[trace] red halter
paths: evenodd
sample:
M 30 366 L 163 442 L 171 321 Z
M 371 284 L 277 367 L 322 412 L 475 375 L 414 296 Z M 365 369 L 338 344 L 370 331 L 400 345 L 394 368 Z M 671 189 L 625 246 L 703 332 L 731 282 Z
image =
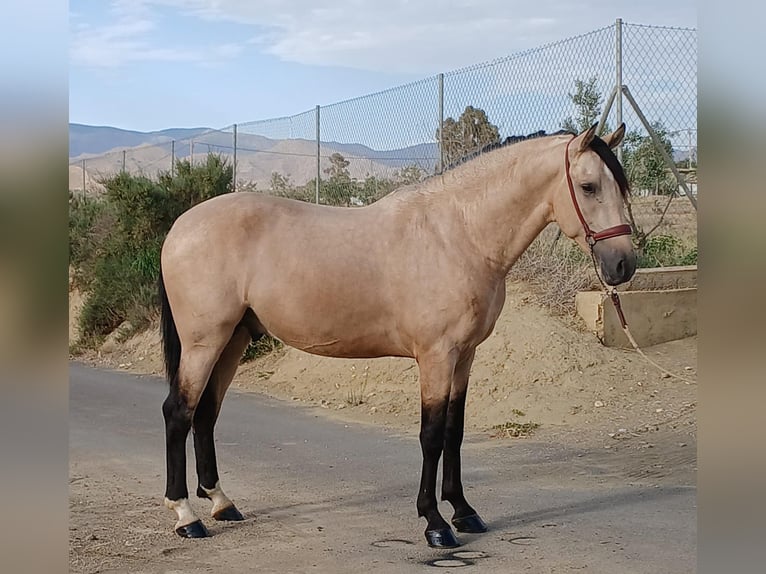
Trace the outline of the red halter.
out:
M 602 240 L 624 235 L 632 235 L 632 227 L 628 224 L 622 224 L 611 227 L 596 233 L 593 232 L 585 220 L 577 200 L 570 173 L 569 146 L 572 140 L 567 143 L 565 155 L 565 169 L 567 181 L 572 200 L 578 217 L 585 231 L 586 241 L 592 250 L 596 242 Z

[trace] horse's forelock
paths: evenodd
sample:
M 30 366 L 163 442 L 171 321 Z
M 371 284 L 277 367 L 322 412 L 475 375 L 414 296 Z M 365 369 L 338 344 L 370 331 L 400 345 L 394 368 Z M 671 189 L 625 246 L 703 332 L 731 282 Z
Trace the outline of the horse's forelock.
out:
M 597 136 L 595 136 L 588 147 L 595 152 L 607 166 L 612 173 L 618 185 L 623 196 L 627 196 L 630 190 L 630 186 L 623 168 L 617 157 L 612 150 L 606 143 L 606 142 Z

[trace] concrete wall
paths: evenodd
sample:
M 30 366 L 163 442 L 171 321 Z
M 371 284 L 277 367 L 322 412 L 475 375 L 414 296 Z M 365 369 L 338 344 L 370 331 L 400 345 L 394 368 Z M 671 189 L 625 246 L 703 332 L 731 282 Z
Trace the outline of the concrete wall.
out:
M 638 270 L 631 281 L 620 289 L 620 300 L 629 329 L 639 346 L 643 347 L 691 336 L 697 334 L 697 266 L 686 267 L 647 269 Z M 576 294 L 576 310 L 588 327 L 607 347 L 631 348 L 610 298 L 605 293 L 598 291 L 587 291 Z

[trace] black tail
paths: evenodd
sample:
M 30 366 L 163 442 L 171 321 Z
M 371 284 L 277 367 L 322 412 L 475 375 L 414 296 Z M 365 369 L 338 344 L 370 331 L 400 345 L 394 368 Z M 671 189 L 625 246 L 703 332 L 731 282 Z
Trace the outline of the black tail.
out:
M 166 375 L 169 383 L 172 388 L 176 383 L 180 363 L 181 349 L 181 345 L 176 326 L 169 303 L 162 275 L 162 271 L 160 268 L 159 279 L 159 292 L 161 308 L 161 330 L 163 342 L 164 359 Z

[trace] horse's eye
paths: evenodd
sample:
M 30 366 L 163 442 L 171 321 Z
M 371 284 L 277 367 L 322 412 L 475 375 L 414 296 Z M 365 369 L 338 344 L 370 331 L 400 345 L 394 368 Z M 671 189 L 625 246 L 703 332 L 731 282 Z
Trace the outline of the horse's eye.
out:
M 581 185 L 582 190 L 587 194 L 592 194 L 595 192 L 595 188 L 593 184 L 589 183 L 585 183 Z

